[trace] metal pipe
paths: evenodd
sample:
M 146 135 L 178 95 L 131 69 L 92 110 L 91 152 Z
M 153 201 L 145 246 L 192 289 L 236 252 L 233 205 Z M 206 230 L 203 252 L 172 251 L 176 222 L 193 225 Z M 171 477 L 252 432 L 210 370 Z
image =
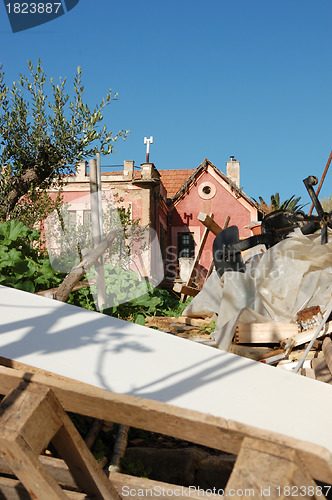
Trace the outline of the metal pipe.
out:
M 101 241 L 103 238 L 103 226 L 102 205 L 102 198 L 101 193 L 102 195 L 101 188 L 101 157 L 100 153 L 96 153 L 97 167 L 97 188 L 98 208 L 98 215 L 99 225 L 100 235 Z
M 323 174 L 316 192 L 316 193 L 317 198 L 319 194 L 323 183 L 330 165 L 332 158 L 332 150 L 331 152 L 325 168 Z M 312 205 L 309 211 L 308 215 L 311 215 L 314 207 L 314 203 L 312 203 Z
M 97 159 L 90 159 L 89 163 L 90 183 L 91 205 L 91 223 L 93 244 L 94 248 L 101 242 L 100 224 L 98 195 L 98 188 Z M 95 264 L 97 291 L 97 305 L 99 311 L 102 307 L 106 302 L 105 279 L 103 261 L 99 258 Z

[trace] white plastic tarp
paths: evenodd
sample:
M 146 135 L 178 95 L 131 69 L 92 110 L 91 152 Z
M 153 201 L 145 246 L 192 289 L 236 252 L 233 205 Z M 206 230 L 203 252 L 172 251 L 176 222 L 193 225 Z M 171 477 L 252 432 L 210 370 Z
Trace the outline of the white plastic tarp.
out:
M 216 312 L 218 316 L 214 336 L 220 348 L 227 350 L 231 343 L 237 322 L 247 323 L 273 321 L 284 322 L 295 322 L 298 311 L 306 307 L 319 305 L 323 313 L 331 297 L 332 287 L 332 233 L 329 234 L 329 242 L 321 246 L 321 239 L 319 234 L 305 236 L 298 228 L 287 238 L 269 249 L 250 258 L 246 264 L 246 269 L 244 273 L 227 271 L 220 280 L 215 271 L 204 285 L 201 291 L 186 308 L 183 314 L 190 316 L 211 316 Z

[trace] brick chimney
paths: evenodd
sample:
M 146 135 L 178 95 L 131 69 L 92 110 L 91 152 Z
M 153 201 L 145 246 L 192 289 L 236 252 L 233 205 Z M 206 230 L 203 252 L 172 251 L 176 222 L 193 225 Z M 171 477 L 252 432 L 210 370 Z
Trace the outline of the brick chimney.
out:
M 230 156 L 230 160 L 226 162 L 227 173 L 227 177 L 233 182 L 235 183 L 237 187 L 240 187 L 240 162 L 235 159 L 234 156 Z

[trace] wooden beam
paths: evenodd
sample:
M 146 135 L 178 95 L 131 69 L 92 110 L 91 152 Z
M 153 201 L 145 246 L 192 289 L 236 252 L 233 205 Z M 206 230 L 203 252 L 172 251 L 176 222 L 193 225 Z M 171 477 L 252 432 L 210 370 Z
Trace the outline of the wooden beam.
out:
M 262 356 L 271 352 L 275 349 L 271 349 L 271 347 L 262 346 L 256 347 L 258 346 L 251 346 L 243 345 L 232 343 L 229 348 L 228 352 L 251 359 L 258 361 Z
M 189 276 L 186 283 L 185 282 L 185 286 L 189 287 L 193 284 L 198 265 L 207 239 L 210 231 L 209 228 L 205 227 L 205 229 L 202 238 L 200 242 L 199 247 L 193 262 Z M 187 295 L 185 292 L 181 292 L 182 295 L 181 302 L 184 303 L 186 299 Z M 213 214 L 211 213 L 209 218 L 213 219 Z
M 284 498 L 302 493 L 304 499 L 319 499 L 319 491 L 316 484 L 302 463 L 296 451 L 296 450 L 270 443 L 266 445 L 259 441 L 248 437 L 244 439 L 241 449 L 229 480 L 226 487 L 225 496 L 231 496 L 237 499 L 241 499 L 245 496 L 260 498 L 268 497 L 273 498 Z
M 220 495 L 211 493 L 211 490 L 205 491 L 202 489 L 197 489 L 193 486 L 189 487 L 175 485 L 148 479 L 131 476 L 119 473 L 110 473 L 109 478 L 115 486 L 120 494 L 125 494 L 123 497 L 127 496 L 128 491 L 131 490 L 130 500 L 139 500 L 142 498 L 149 498 L 153 497 L 149 493 L 151 490 L 155 492 L 155 496 L 159 496 L 162 498 L 190 498 L 196 500 L 204 498 L 220 499 Z M 146 496 L 142 496 L 144 492 L 146 492 Z
M 178 407 L 164 403 L 131 396 L 113 393 L 109 391 L 66 379 L 55 378 L 52 384 L 52 390 L 61 403 L 65 410 L 130 426 L 175 437 L 230 453 L 239 454 L 244 437 L 251 437 L 259 439 L 267 443 L 271 442 L 296 449 L 300 457 L 313 477 L 328 484 L 332 484 L 332 455 L 324 447 L 273 432 L 214 416 Z M 50 378 L 45 376 L 4 367 L 0 367 L 0 394 L 6 394 L 23 380 L 37 385 L 38 389 L 50 386 Z
M 205 327 L 209 325 L 213 320 L 213 318 L 204 318 L 206 319 L 200 318 L 193 318 L 186 316 L 181 316 L 177 318 L 172 318 L 175 322 L 190 326 L 203 327 Z
M 31 497 L 26 489 L 19 480 L 5 477 L 0 477 L 0 486 L 1 498 L 8 500 L 31 500 Z M 66 500 L 89 500 L 89 498 L 86 494 L 72 491 L 68 490 L 63 490 Z M 53 497 L 48 497 L 54 499 L 54 495 Z M 46 496 L 43 498 L 46 500 Z
M 295 334 L 288 338 L 284 339 L 280 342 L 282 348 L 286 351 L 288 350 L 290 352 L 292 348 L 306 343 L 311 341 L 313 337 L 317 330 L 317 327 L 312 329 L 303 331 Z M 321 331 L 317 338 L 320 338 L 332 332 L 332 322 L 328 322 Z
M 250 344 L 257 343 L 279 343 L 281 340 L 286 339 L 298 333 L 298 325 L 295 323 L 290 323 L 271 322 L 267 323 L 261 323 L 243 324 L 239 323 L 236 328 L 234 336 L 234 343 Z
M 179 498 L 180 496 L 189 497 L 195 500 L 198 499 L 206 498 L 207 494 L 201 489 L 196 491 L 193 487 L 191 489 L 181 486 L 129 475 L 115 472 L 108 475 L 109 479 L 120 495 L 127 496 L 133 500 L 144 498 L 150 498 L 143 493 L 150 491 L 155 491 L 158 496 L 167 496 L 167 498 Z M 78 485 L 72 476 L 65 462 L 61 459 L 41 455 L 39 459 L 42 464 L 57 482 L 65 488 L 77 489 Z M 17 488 L 22 496 L 15 495 L 15 489 L 12 493 L 12 496 L 5 496 L 10 500 L 30 500 L 30 497 L 23 486 L 19 487 L 20 483 L 12 479 L 8 482 L 0 476 L 0 493 L 11 491 L 9 488 Z M 0 474 L 12 475 L 12 471 L 7 465 L 5 461 L 0 459 Z M 73 497 L 68 497 L 71 498 L 81 500 L 89 498 L 85 494 L 73 492 Z M 212 494 L 208 494 L 209 498 L 220 498 L 220 496 Z M 70 492 L 65 489 L 66 496 Z M 6 489 L 2 490 L 4 484 Z M 23 495 L 26 491 L 26 496 Z
M 212 217 L 206 214 L 207 213 L 200 212 L 198 215 L 197 219 L 210 231 L 215 235 L 219 234 L 222 230 L 222 228 L 214 221 Z
M 176 293 L 180 293 L 186 295 L 193 296 L 193 297 L 197 295 L 200 291 L 199 289 L 185 285 L 184 285 L 180 283 L 176 283 L 173 288 L 173 289 Z
M 0 432 L 0 452 L 7 462 L 10 468 L 25 486 L 33 498 L 43 500 L 47 498 L 63 500 L 67 498 L 62 489 L 52 476 L 41 464 L 38 457 L 41 451 L 43 451 L 49 442 L 53 443 L 57 451 L 65 460 L 78 485 L 91 497 L 102 500 L 107 498 L 116 500 L 120 500 L 120 497 L 112 484 L 100 468 L 73 424 L 50 388 L 46 386 L 40 387 L 36 384 L 31 384 L 21 381 L 17 388 L 11 391 L 1 403 Z

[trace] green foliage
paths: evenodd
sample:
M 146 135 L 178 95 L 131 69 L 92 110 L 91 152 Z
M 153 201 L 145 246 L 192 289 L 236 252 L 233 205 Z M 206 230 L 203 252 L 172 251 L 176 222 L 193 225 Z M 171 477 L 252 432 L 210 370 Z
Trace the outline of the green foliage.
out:
M 66 78 L 55 84 L 53 78 L 50 79 L 50 98 L 46 92 L 46 75 L 39 60 L 35 67 L 28 60 L 29 76 L 20 74 L 18 81 L 13 83 L 11 89 L 5 85 L 5 75 L 0 65 L 0 140 L 2 147 L 0 158 L 0 165 L 4 165 L 0 181 L 0 216 L 2 220 L 8 219 L 16 205 L 23 196 L 31 197 L 35 192 L 49 188 L 56 180 L 61 183 L 63 174 L 72 173 L 73 167 L 79 161 L 93 156 L 98 152 L 102 154 L 109 154 L 113 152 L 113 143 L 119 137 L 126 137 L 129 131 L 120 131 L 115 135 L 108 131 L 106 125 L 102 126 L 104 109 L 117 95 L 112 96 L 111 89 L 100 104 L 92 109 L 83 101 L 84 87 L 82 80 L 82 69 L 78 67 L 74 79 L 72 101 L 66 91 Z
M 124 200 L 116 194 L 112 196 L 105 191 L 102 195 L 103 206 L 102 210 L 103 234 L 107 235 L 111 231 L 117 230 L 117 236 L 104 254 L 104 262 L 128 269 L 135 254 L 141 254 L 146 248 L 146 242 L 147 228 L 140 225 L 140 219 L 132 219 L 131 207 L 124 207 L 120 205 Z M 90 208 L 87 203 L 84 212 L 85 216 L 82 222 L 72 222 L 70 209 L 65 205 L 53 212 L 46 222 L 45 229 L 46 234 L 50 236 L 48 250 L 57 269 L 69 271 L 80 259 L 82 250 L 93 248 Z
M 107 291 L 112 290 L 114 303 L 114 306 L 104 312 L 113 316 L 125 319 L 129 319 L 139 324 L 145 325 L 145 317 L 158 315 L 169 316 L 179 316 L 185 308 L 186 304 L 182 304 L 176 296 L 170 292 L 156 288 L 152 288 L 149 284 L 139 281 L 135 273 L 118 268 L 115 272 L 110 286 L 107 278 Z M 124 302 L 120 303 L 119 299 Z M 131 297 L 134 293 L 135 297 Z
M 62 282 L 64 275 L 54 271 L 47 256 L 39 254 L 38 250 L 34 246 L 40 236 L 39 232 L 26 227 L 19 221 L 11 221 L 0 223 L 0 284 L 27 291 L 32 293 L 58 286 Z M 122 319 L 133 321 L 139 324 L 145 324 L 145 317 L 154 315 L 173 316 L 179 316 L 186 305 L 181 303 L 178 297 L 171 292 L 154 288 L 144 281 L 140 281 L 134 272 L 107 264 L 105 267 L 107 302 L 111 307 L 103 312 Z M 90 310 L 95 310 L 95 304 L 91 290 L 87 287 L 72 293 L 69 298 L 68 302 Z M 91 270 L 90 277 L 94 276 Z
M 105 267 L 105 284 L 107 299 L 106 303 L 112 305 L 108 308 L 104 309 L 103 313 L 118 318 L 132 321 L 138 324 L 145 325 L 145 317 L 158 315 L 167 316 L 180 316 L 191 298 L 187 299 L 186 303 L 181 303 L 178 296 L 171 292 L 152 287 L 144 281 L 140 281 L 135 273 L 124 269 L 107 264 Z M 95 310 L 95 304 L 89 288 L 85 288 L 72 293 L 69 298 L 68 302 L 91 310 Z
M 40 236 L 38 231 L 30 229 L 18 221 L 11 220 L 4 223 L 0 223 L 0 284 L 12 287 L 33 293 L 45 289 L 55 286 L 61 282 L 62 276 L 57 274 L 52 268 L 48 258 L 44 256 L 40 256 L 38 252 L 33 246 L 34 242 L 38 241 Z
M 207 334 L 211 335 L 215 330 L 215 321 L 212 320 L 208 325 L 200 328 L 201 332 Z
M 303 204 L 299 205 L 300 197 L 295 198 L 295 194 L 290 198 L 285 200 L 281 202 L 279 193 L 275 193 L 274 195 L 271 195 L 271 199 L 270 204 L 266 203 L 262 197 L 259 197 L 259 201 L 253 199 L 256 204 L 261 212 L 265 215 L 274 211 L 281 210 L 288 210 L 294 212 L 304 209 L 303 208 L 307 205 Z

